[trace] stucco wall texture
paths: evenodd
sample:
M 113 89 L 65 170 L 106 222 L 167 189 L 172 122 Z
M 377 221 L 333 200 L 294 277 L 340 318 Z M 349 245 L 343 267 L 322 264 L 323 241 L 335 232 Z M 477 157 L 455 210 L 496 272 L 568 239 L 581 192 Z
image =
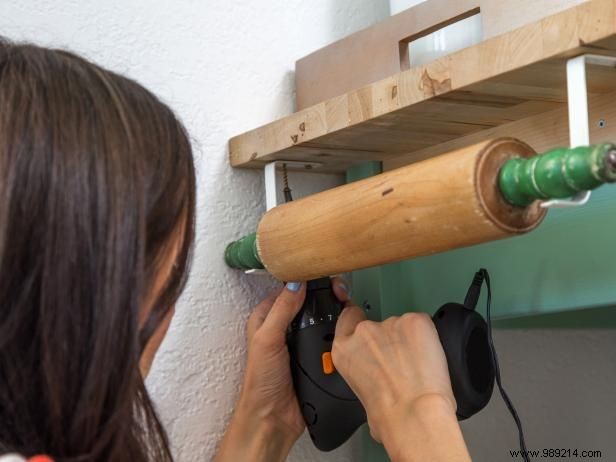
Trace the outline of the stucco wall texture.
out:
M 248 277 L 225 268 L 221 258 L 225 243 L 253 229 L 264 211 L 262 173 L 229 168 L 226 142 L 231 136 L 293 111 L 293 62 L 301 56 L 385 17 L 389 13 L 387 0 L 262 0 L 175 0 L 105 0 L 1 0 L 0 5 L 0 35 L 70 49 L 83 54 L 101 64 L 138 80 L 170 104 L 181 116 L 192 136 L 198 171 L 198 217 L 196 250 L 192 274 L 167 338 L 147 382 L 172 439 L 178 461 L 210 461 L 236 400 L 245 357 L 244 325 L 251 308 L 274 284 L 266 277 Z M 502 363 L 504 381 L 524 420 L 531 449 L 565 447 L 603 451 L 603 460 L 615 460 L 614 426 L 616 365 L 613 354 L 616 336 L 612 331 L 496 331 L 496 342 Z M 516 448 L 515 428 L 500 399 L 496 395 L 486 411 L 462 426 L 475 461 L 512 461 L 507 450 Z M 304 437 L 292 452 L 290 462 L 328 461 L 337 462 L 360 460 L 357 438 L 331 454 L 319 454 Z M 337 185 L 343 179 L 333 175 L 295 175 L 290 176 L 297 196 Z

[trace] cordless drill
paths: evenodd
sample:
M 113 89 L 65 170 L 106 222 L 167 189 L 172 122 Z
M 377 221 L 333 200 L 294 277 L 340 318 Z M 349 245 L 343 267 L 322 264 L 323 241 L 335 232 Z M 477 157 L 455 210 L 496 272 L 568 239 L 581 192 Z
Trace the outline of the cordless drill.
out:
M 308 282 L 305 303 L 289 327 L 287 341 L 291 359 L 291 367 L 295 389 L 309 434 L 316 447 L 323 451 L 333 450 L 345 442 L 366 419 L 366 413 L 360 401 L 337 371 L 332 363 L 331 354 L 337 320 L 344 306 L 336 297 L 333 291 L 330 278 L 320 278 Z M 446 356 L 454 394 L 457 402 L 457 413 L 459 421 L 470 417 L 484 408 L 491 398 L 495 379 L 495 371 L 487 323 L 481 315 L 474 310 L 483 279 L 476 275 L 464 304 L 447 303 L 436 312 L 433 319 Z

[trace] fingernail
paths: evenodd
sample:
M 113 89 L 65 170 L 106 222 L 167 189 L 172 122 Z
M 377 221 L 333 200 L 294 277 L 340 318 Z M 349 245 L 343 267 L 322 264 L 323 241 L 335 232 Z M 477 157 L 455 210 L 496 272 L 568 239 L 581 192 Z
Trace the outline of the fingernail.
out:
M 298 292 L 300 289 L 302 285 L 302 283 L 300 282 L 287 282 L 286 287 L 289 291 L 294 292 Z
M 337 284 L 338 287 L 343 290 L 346 294 L 350 296 L 350 290 L 346 282 L 341 282 Z

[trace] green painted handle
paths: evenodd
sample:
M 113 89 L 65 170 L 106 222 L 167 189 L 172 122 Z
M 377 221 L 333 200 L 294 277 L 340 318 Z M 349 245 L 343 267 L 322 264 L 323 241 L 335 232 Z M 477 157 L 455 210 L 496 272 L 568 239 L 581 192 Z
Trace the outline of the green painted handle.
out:
M 263 269 L 264 267 L 259 256 L 256 244 L 256 233 L 252 233 L 236 241 L 230 243 L 225 250 L 225 261 L 229 267 L 240 269 Z
M 611 143 L 573 148 L 558 148 L 527 159 L 521 158 L 515 158 L 508 161 L 501 169 L 499 179 L 499 187 L 505 199 L 512 204 L 521 207 L 526 207 L 536 200 L 559 199 L 571 197 L 579 192 L 594 189 L 605 183 L 616 182 L 616 146 Z

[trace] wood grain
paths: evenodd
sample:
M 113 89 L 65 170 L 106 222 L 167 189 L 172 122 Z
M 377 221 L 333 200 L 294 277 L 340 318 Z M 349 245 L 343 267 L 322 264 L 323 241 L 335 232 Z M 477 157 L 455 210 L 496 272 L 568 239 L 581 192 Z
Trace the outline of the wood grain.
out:
M 296 100 L 298 109 L 304 109 L 326 99 L 340 95 L 385 78 L 407 68 L 401 66 L 401 59 L 408 57 L 408 41 L 463 18 L 473 12 L 478 12 L 481 0 L 429 0 L 333 43 L 298 60 L 295 66 Z
M 508 123 L 418 151 L 399 156 L 383 162 L 383 167 L 385 171 L 394 169 L 438 155 L 453 150 L 479 142 L 484 139 L 505 136 L 512 136 L 523 140 L 534 148 L 539 153 L 556 147 L 569 146 L 568 116 L 566 107 L 558 109 L 527 118 Z M 616 91 L 606 95 L 596 96 L 589 99 L 590 134 L 592 143 L 613 142 L 616 138 Z
M 497 184 L 498 171 L 506 159 L 516 156 L 527 157 L 535 153 L 527 145 L 510 137 L 481 143 L 402 168 L 316 194 L 272 209 L 262 218 L 257 231 L 257 248 L 262 261 L 269 273 L 280 280 L 302 281 L 403 260 L 494 240 L 533 230 L 541 221 L 546 212 L 536 204 L 524 209 L 511 206 L 501 199 Z
M 298 109 L 304 109 L 329 98 L 337 96 L 367 85 L 409 68 L 408 56 L 408 43 L 454 22 L 480 12 L 483 29 L 483 39 L 489 39 L 579 4 L 586 0 L 429 0 L 333 43 L 297 61 L 295 77 Z
M 372 84 L 322 102 L 274 122 L 231 139 L 229 145 L 231 165 L 242 167 L 261 167 L 270 160 L 303 160 L 324 163 L 323 171 L 343 171 L 353 165 L 369 160 L 392 162 L 401 155 L 407 162 L 415 153 L 446 152 L 446 143 L 468 136 L 487 137 L 492 129 L 562 108 L 566 100 L 565 62 L 567 58 L 587 52 L 616 55 L 616 0 L 592 0 L 419 67 L 395 74 Z M 613 68 L 596 68 L 590 73 L 589 88 L 591 95 L 604 95 L 616 91 L 616 80 Z

